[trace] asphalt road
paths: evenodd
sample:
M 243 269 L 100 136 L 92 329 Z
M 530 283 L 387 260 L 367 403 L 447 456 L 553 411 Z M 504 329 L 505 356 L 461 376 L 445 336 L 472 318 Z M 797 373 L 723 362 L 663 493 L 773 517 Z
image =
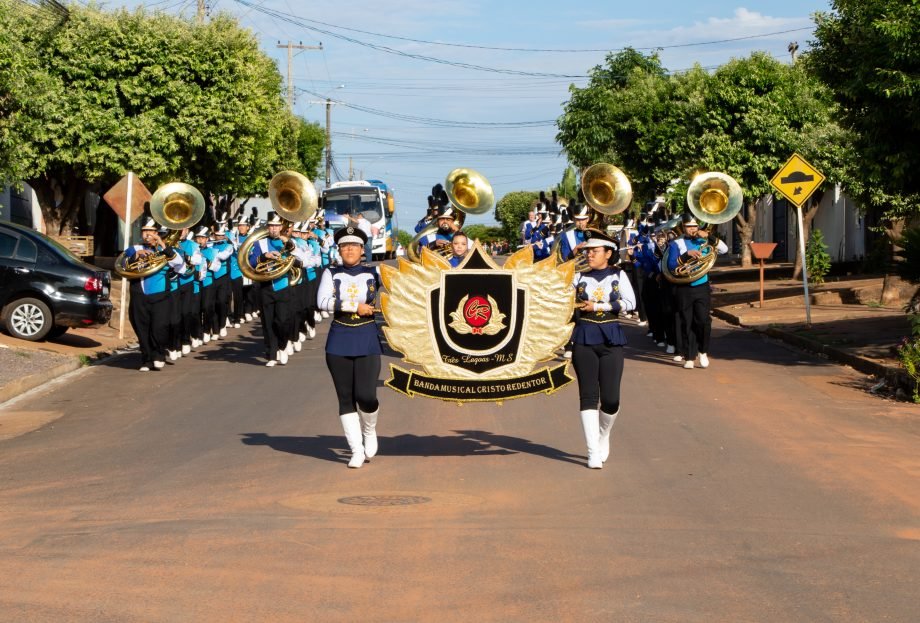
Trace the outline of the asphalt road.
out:
M 127 356 L 81 371 L 56 386 L 0 409 L 0 418 L 38 429 L 0 442 L 0 620 L 5 621 L 701 621 L 917 621 L 920 613 L 916 587 L 920 561 L 920 421 L 917 408 L 872 397 L 857 374 L 717 323 L 709 370 L 684 370 L 653 350 L 639 328 L 630 327 L 622 413 L 614 429 L 611 459 L 603 470 L 587 470 L 574 385 L 552 396 L 464 407 L 418 398 L 411 401 L 381 386 L 380 455 L 360 470 L 349 470 L 322 347 L 325 331 L 286 367 L 266 368 L 260 362 L 261 339 L 247 327 L 160 372 L 137 373 L 137 356 Z

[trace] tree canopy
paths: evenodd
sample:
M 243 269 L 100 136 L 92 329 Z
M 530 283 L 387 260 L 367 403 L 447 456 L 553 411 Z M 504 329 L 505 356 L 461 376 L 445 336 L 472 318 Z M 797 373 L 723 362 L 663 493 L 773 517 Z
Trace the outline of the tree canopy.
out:
M 854 132 L 854 147 L 858 155 L 864 184 L 879 187 L 877 192 L 903 196 L 920 193 L 920 177 L 917 172 L 920 165 L 920 97 L 920 47 L 916 38 L 920 29 L 920 2 L 900 0 L 832 0 L 833 13 L 819 13 L 816 18 L 817 26 L 812 50 L 805 59 L 811 71 L 827 84 L 840 107 L 841 124 Z
M 539 193 L 534 191 L 512 191 L 503 196 L 495 206 L 495 219 L 502 224 L 502 236 L 514 245 L 521 240 L 521 225 L 527 218 L 528 212 L 539 198 Z
M 318 164 L 315 135 L 319 129 L 291 116 L 280 93 L 282 80 L 274 62 L 260 50 L 254 35 L 228 16 L 219 15 L 202 25 L 164 14 L 71 5 L 69 19 L 51 28 L 35 22 L 31 14 L 11 10 L 4 0 L 0 31 L 23 49 L 25 60 L 13 60 L 21 67 L 31 66 L 31 93 L 24 95 L 11 78 L 0 78 L 0 101 L 17 112 L 5 136 L 14 136 L 21 146 L 22 158 L 13 166 L 0 164 L 0 172 L 8 182 L 23 178 L 37 191 L 46 221 L 60 232 L 72 222 L 85 192 L 93 183 L 104 188 L 132 169 L 151 188 L 171 179 L 193 184 L 206 194 L 236 195 L 263 192 L 272 174 L 286 165 L 301 169 Z

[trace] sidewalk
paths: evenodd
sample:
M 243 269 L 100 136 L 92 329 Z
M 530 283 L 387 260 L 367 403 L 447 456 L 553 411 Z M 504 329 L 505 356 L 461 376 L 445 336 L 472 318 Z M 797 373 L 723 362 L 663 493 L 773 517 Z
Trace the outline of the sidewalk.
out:
M 113 312 L 109 324 L 95 327 L 70 329 L 61 337 L 35 342 L 21 340 L 0 332 L 0 404 L 25 392 L 40 386 L 60 376 L 113 354 L 118 350 L 134 347 L 137 341 L 126 315 L 124 338 L 120 340 L 118 326 L 121 301 L 121 279 L 113 279 L 111 293 Z
M 878 379 L 875 391 L 907 400 L 913 391 L 913 381 L 900 365 L 896 355 L 896 346 L 901 339 L 911 334 L 909 319 L 901 307 L 883 307 L 878 304 L 882 287 L 882 276 L 850 276 L 831 279 L 821 286 L 810 285 L 811 326 L 807 326 L 802 281 L 790 279 L 792 266 L 788 264 L 767 265 L 765 280 L 764 307 L 759 306 L 759 269 L 743 269 L 732 266 L 718 266 L 711 271 L 710 279 L 713 284 L 712 314 L 730 323 L 750 328 L 803 349 L 820 354 Z M 901 290 L 904 306 L 916 287 L 902 283 Z

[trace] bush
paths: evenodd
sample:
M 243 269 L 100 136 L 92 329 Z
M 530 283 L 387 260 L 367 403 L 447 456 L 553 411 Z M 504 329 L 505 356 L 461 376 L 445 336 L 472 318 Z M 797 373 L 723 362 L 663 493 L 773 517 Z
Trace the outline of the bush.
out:
M 897 354 L 899 361 L 914 381 L 913 401 L 920 404 L 920 315 L 911 315 L 911 322 L 913 335 L 909 338 L 904 338 L 900 343 L 897 349 Z
M 806 263 L 809 280 L 815 284 L 822 284 L 831 267 L 831 259 L 827 251 L 827 245 L 824 243 L 822 231 L 818 229 L 813 229 L 806 247 Z

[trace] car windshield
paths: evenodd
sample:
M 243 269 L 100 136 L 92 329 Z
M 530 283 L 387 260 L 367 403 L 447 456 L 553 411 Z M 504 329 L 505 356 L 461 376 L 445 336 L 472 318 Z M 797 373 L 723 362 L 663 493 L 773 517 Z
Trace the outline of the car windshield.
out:
M 329 193 L 325 195 L 323 206 L 327 213 L 334 213 L 338 215 L 356 215 L 361 212 L 370 223 L 378 222 L 382 217 L 380 202 L 376 193 L 368 192 L 350 191 L 352 192 Z

